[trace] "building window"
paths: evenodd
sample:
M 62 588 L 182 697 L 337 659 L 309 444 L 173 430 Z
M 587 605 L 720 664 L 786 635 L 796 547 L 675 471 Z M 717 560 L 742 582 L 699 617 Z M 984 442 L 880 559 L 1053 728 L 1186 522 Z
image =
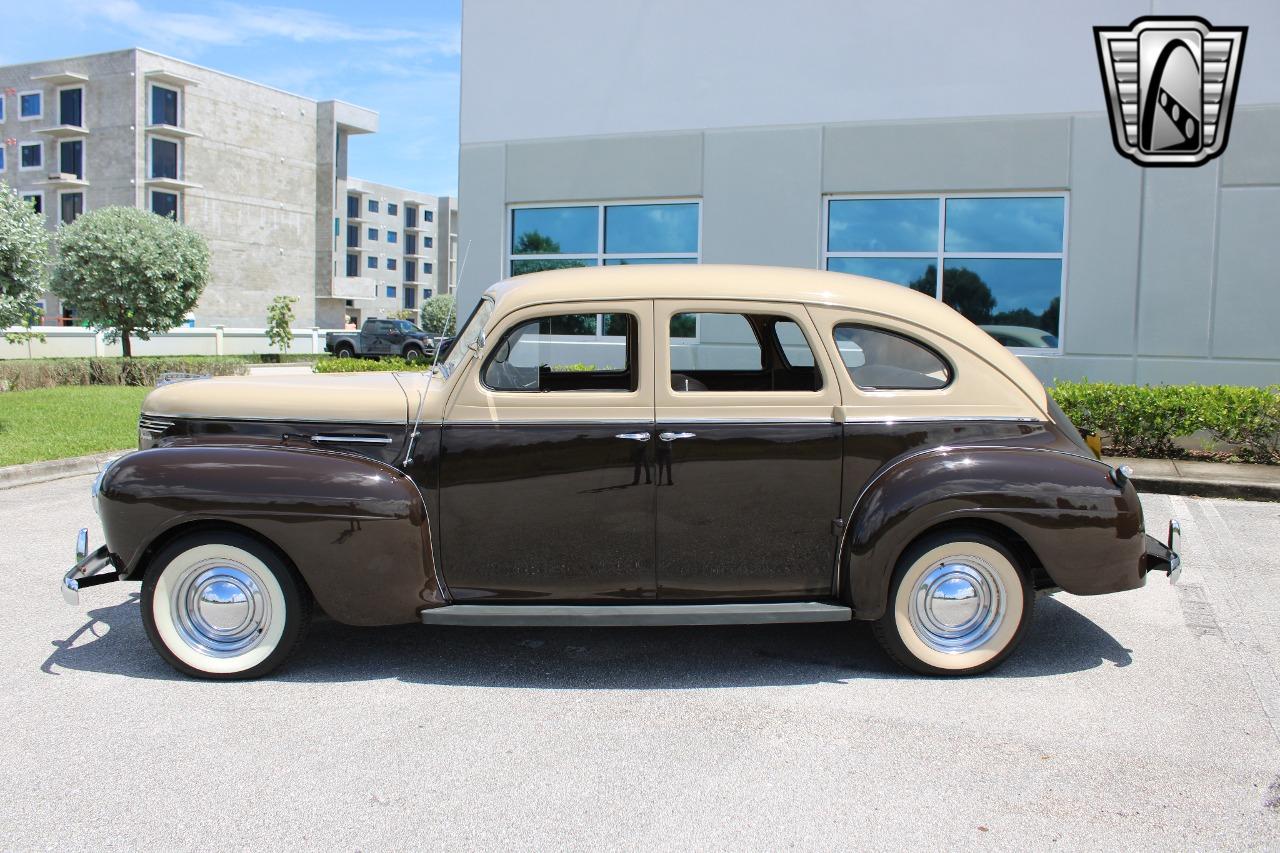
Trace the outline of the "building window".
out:
M 359 225 L 347 225 L 347 235 L 346 244 L 348 248 L 358 248 L 360 244 L 359 235 Z
M 424 222 L 433 222 L 434 218 L 434 213 L 432 210 L 424 208 L 422 211 L 422 218 Z
M 404 298 L 403 304 L 405 309 L 416 309 L 417 293 L 415 288 L 409 287 L 405 287 L 403 292 Z
M 398 241 L 398 232 L 391 230 L 386 230 L 386 242 L 393 244 L 396 244 Z
M 417 235 L 412 233 L 405 233 L 404 251 L 405 255 L 416 255 L 418 252 L 418 246 Z
M 424 249 L 433 248 L 433 238 L 429 236 L 424 236 L 422 239 Z
M 377 241 L 379 238 L 379 229 L 370 226 L 367 230 L 367 238 L 371 241 Z
M 65 192 L 60 195 L 60 221 L 64 224 L 72 224 L 83 212 L 83 192 Z
M 1036 193 L 981 196 L 832 197 L 827 200 L 824 263 L 826 269 L 872 277 L 899 284 L 941 299 L 1009 348 L 1059 350 L 1064 283 L 1067 195 Z
M 21 197 L 24 202 L 28 203 L 37 214 L 43 214 L 43 192 L 35 191 L 37 192 L 26 192 L 22 193 Z
M 21 120 L 32 120 L 42 118 L 43 112 L 43 102 L 42 93 L 38 91 L 22 92 L 18 95 Z
M 433 266 L 431 262 L 423 262 L 422 266 L 424 274 L 428 275 L 432 274 Z
M 153 84 L 151 88 L 151 125 L 180 127 L 179 104 L 179 94 L 176 90 Z
M 59 124 L 64 126 L 83 127 L 83 87 L 73 87 L 59 90 Z
M 6 166 L 5 148 L 0 144 L 0 171 L 4 170 Z
M 377 257 L 373 255 L 369 255 L 367 258 L 366 263 L 367 268 L 372 269 L 377 269 L 378 265 Z
M 376 199 L 370 198 L 367 204 L 367 208 L 368 212 L 373 213 L 379 213 L 379 203 Z
M 417 216 L 417 208 L 411 205 L 406 205 L 405 210 L 405 228 L 416 228 L 418 219 Z
M 398 216 L 398 205 L 393 202 L 388 202 L 386 211 L 387 215 L 392 216 Z
M 358 219 L 360 216 L 359 197 L 355 195 L 349 195 L 347 198 L 347 219 Z
M 552 269 L 623 264 L 691 264 L 700 261 L 700 201 L 654 203 L 600 204 L 547 207 L 516 207 L 510 213 L 509 270 L 512 275 Z
M 392 285 L 387 285 L 385 288 L 385 292 L 386 298 L 392 299 L 396 298 L 397 294 L 397 290 L 396 286 Z
M 179 146 L 177 142 L 152 136 L 151 141 L 151 152 L 150 177 L 154 179 L 180 179 Z
M 160 191 L 151 191 L 151 211 L 158 215 L 176 220 L 178 219 L 179 196 L 175 193 Z
M 349 277 L 358 277 L 360 273 L 359 262 L 359 255 L 354 253 L 348 253 L 346 260 L 346 275 Z
M 394 258 L 387 258 L 386 263 L 386 269 L 390 271 L 395 271 L 397 268 L 397 260 Z
M 5 98 L 2 90 L 0 90 L 0 122 L 6 121 L 6 98 Z
M 19 170 L 33 170 L 43 168 L 43 142 L 30 142 L 20 144 L 20 157 Z
M 83 140 L 64 140 L 59 145 L 59 169 L 61 173 L 74 175 L 78 179 L 84 179 L 83 148 Z

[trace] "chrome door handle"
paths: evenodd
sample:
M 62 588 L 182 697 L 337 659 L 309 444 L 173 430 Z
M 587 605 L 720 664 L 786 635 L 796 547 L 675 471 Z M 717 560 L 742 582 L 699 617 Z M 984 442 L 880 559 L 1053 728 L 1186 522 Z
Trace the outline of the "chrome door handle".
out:
M 651 437 L 650 432 L 633 432 L 629 433 L 622 433 L 615 436 L 616 438 L 643 442 L 647 442 Z
M 691 432 L 663 432 L 659 434 L 659 439 L 665 442 L 669 442 L 677 440 L 693 438 L 697 435 Z
M 336 444 L 340 443 L 390 445 L 392 441 L 391 437 L 381 436 L 328 435 L 313 435 L 308 439 L 314 444 Z

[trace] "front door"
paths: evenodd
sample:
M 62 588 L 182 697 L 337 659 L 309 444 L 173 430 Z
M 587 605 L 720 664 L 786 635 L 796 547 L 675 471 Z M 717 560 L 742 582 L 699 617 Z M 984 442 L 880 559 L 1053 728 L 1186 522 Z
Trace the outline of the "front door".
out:
M 652 600 L 655 596 L 652 302 L 620 301 L 549 307 L 524 309 L 498 322 L 479 355 L 470 357 L 447 409 L 442 438 L 440 510 L 444 576 L 454 600 L 538 603 L 594 600 L 619 602 Z
M 657 566 L 659 599 L 716 600 L 822 598 L 831 597 L 836 539 L 832 521 L 840 517 L 841 429 L 833 417 L 840 400 L 838 386 L 803 305 L 664 300 L 655 302 L 656 368 Z

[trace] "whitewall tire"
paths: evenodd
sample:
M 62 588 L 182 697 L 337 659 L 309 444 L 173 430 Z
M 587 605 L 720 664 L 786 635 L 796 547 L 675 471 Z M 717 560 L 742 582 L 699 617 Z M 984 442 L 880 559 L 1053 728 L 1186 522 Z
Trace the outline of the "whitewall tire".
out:
M 154 646 L 166 661 L 183 673 L 198 677 L 220 679 L 259 677 L 277 668 L 299 645 L 310 617 L 311 603 L 309 592 L 289 565 L 278 554 L 250 536 L 230 531 L 208 531 L 179 538 L 164 548 L 151 563 L 144 578 L 141 602 L 144 625 Z
M 886 612 L 873 626 L 878 640 L 895 660 L 915 671 L 933 675 L 968 675 L 990 670 L 1011 654 L 1029 627 L 1035 597 L 1027 574 L 1011 551 L 997 540 L 976 531 L 951 531 L 918 541 L 902 555 L 891 582 Z

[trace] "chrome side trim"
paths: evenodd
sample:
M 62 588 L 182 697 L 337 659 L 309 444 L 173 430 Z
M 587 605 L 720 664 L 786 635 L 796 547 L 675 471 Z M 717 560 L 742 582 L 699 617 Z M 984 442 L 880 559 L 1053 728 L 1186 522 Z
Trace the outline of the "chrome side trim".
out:
M 948 415 L 944 416 L 911 418 L 876 417 L 864 418 L 847 418 L 842 422 L 861 424 L 866 423 L 885 424 L 908 423 L 926 423 L 941 422 L 945 423 L 966 422 L 995 422 L 1018 423 L 1032 423 L 1043 424 L 1047 422 L 1043 419 L 1035 417 L 1013 416 L 982 416 Z
M 162 419 L 167 418 L 177 418 L 207 421 L 228 422 L 306 423 L 366 425 L 406 427 L 409 419 L 391 421 L 381 420 L 336 420 L 332 418 L 280 417 L 259 416 L 247 417 L 212 416 L 205 414 L 191 414 L 187 413 L 169 414 L 163 416 L 151 415 L 144 412 L 141 417 Z
M 312 443 L 323 444 L 337 444 L 341 443 L 356 444 L 387 445 L 392 444 L 392 438 L 384 436 L 358 436 L 336 435 L 313 435 L 308 438 Z
M 458 604 L 423 610 L 420 614 L 423 623 L 434 625 L 532 626 L 639 626 L 712 625 L 851 621 L 853 612 L 847 606 L 822 602 L 770 602 L 733 604 L 515 605 Z
M 538 425 L 553 426 L 576 425 L 653 424 L 652 418 L 638 417 L 631 418 L 609 418 L 593 419 L 571 418 L 523 419 L 484 420 L 445 420 L 441 426 L 534 426 Z

